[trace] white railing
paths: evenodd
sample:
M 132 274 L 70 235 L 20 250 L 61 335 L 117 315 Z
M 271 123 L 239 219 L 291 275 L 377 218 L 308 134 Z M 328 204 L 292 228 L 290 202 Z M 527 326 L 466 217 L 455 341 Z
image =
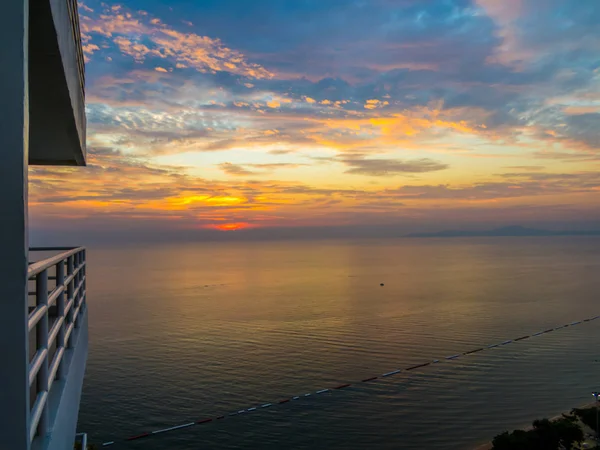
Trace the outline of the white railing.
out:
M 87 450 L 87 434 L 85 433 L 77 433 L 76 436 L 75 450 Z
M 73 347 L 73 330 L 80 326 L 80 318 L 85 308 L 86 292 L 86 250 L 82 247 L 74 248 L 32 248 L 29 252 L 61 252 L 38 262 L 29 263 L 28 276 L 30 284 L 35 283 L 35 289 L 29 291 L 30 303 L 33 298 L 36 304 L 30 306 L 28 325 L 30 336 L 35 331 L 35 342 L 30 342 L 30 352 L 34 354 L 30 360 L 29 375 L 29 382 L 33 403 L 31 410 L 29 430 L 31 442 L 37 436 L 45 436 L 48 429 L 48 397 L 54 381 L 61 379 L 65 376 L 62 362 L 65 350 Z M 53 286 L 50 290 L 48 281 L 54 281 Z

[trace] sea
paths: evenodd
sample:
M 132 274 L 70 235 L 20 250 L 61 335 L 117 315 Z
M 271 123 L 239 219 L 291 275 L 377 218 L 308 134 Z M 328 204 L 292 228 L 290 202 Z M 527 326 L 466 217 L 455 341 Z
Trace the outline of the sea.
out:
M 78 426 L 101 449 L 104 442 L 116 442 L 109 448 L 155 450 L 236 449 L 473 449 L 503 431 L 526 426 L 536 418 L 551 417 L 593 400 L 590 392 L 600 389 L 600 318 L 532 337 L 538 332 L 600 315 L 600 237 L 499 237 L 491 238 L 456 238 L 275 241 L 88 246 L 87 286 L 90 344 Z M 210 418 L 214 421 L 126 442 L 128 437 Z M 440 362 L 385 377 L 380 375 L 435 360 Z M 488 346 L 525 336 L 529 338 L 492 348 Z M 452 359 L 447 357 L 480 348 L 484 350 Z

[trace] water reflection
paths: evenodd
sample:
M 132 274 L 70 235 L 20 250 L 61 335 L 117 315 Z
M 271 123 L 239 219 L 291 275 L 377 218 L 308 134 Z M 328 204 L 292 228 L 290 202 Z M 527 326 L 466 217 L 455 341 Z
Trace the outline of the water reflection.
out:
M 90 249 L 88 256 L 91 351 L 79 426 L 98 440 L 168 425 L 357 378 L 465 350 L 598 313 L 595 295 L 599 288 L 600 240 L 587 238 L 391 240 L 210 244 Z M 378 448 L 422 448 L 448 448 L 449 435 L 458 447 L 491 435 L 512 420 L 523 420 L 540 409 L 575 406 L 579 390 L 588 392 L 582 372 L 598 330 L 591 326 L 585 331 L 566 331 L 563 340 L 553 337 L 464 363 L 448 364 L 427 373 L 350 393 L 315 406 L 267 413 L 229 425 L 165 437 L 158 443 L 144 442 L 144 448 L 194 448 L 199 438 L 211 448 L 280 448 L 284 440 L 293 448 L 363 448 L 369 438 L 378 442 Z M 435 392 L 444 399 L 444 406 L 473 429 L 470 435 L 448 426 L 445 437 L 426 431 L 430 402 L 437 402 Z M 492 404 L 497 407 L 493 424 L 477 422 Z M 545 398 L 548 387 L 561 385 L 565 395 L 553 400 Z M 552 369 L 564 356 L 578 370 L 565 371 Z M 548 385 L 530 384 L 532 373 Z M 509 398 L 494 398 L 494 390 Z M 525 359 L 524 351 L 537 362 Z

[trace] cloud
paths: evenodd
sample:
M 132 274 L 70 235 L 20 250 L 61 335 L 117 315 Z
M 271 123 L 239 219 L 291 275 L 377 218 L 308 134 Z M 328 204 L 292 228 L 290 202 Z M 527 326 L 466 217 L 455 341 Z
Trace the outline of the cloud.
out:
M 271 170 L 281 168 L 297 168 L 301 167 L 308 166 L 308 164 L 288 163 L 254 163 L 250 164 L 246 165 L 252 167 L 260 169 Z
M 589 161 L 600 160 L 600 155 L 596 155 L 588 152 L 571 152 L 551 151 L 545 150 L 543 151 L 534 152 L 534 157 L 540 159 L 558 160 L 567 161 Z
M 267 153 L 274 155 L 283 155 L 288 154 L 293 152 L 292 150 L 286 149 L 276 149 L 274 150 L 269 150 Z
M 535 181 L 551 181 L 559 183 L 566 183 L 570 186 L 576 186 L 597 187 L 600 182 L 600 172 L 586 171 L 581 172 L 565 173 L 552 173 L 548 172 L 540 173 L 520 172 L 512 173 L 504 173 L 500 175 L 505 178 L 510 178 L 525 179 Z
M 430 221 L 436 226 L 445 221 L 496 221 L 517 219 L 598 218 L 598 198 L 599 124 L 600 78 L 597 65 L 600 10 L 595 0 L 446 1 L 396 0 L 298 2 L 229 0 L 227 10 L 211 2 L 195 2 L 184 12 L 174 9 L 164 16 L 153 2 L 143 4 L 147 12 L 91 0 L 81 10 L 82 39 L 87 60 L 86 93 L 90 156 L 88 168 L 31 168 L 31 220 L 48 227 L 62 219 L 74 224 L 95 223 L 182 230 L 242 223 L 264 228 L 312 226 L 373 227 Z M 402 177 L 413 184 L 393 188 Z
M 341 157 L 336 159 L 351 168 L 345 171 L 350 174 L 373 176 L 381 177 L 382 176 L 394 176 L 400 174 L 411 174 L 431 172 L 447 169 L 449 165 L 425 158 L 407 161 L 394 159 L 369 159 L 361 157 Z
M 273 77 L 272 73 L 258 64 L 249 62 L 244 54 L 223 44 L 220 39 L 177 30 L 162 22 L 157 18 L 151 18 L 147 15 L 127 10 L 118 4 L 119 8 L 105 8 L 101 15 L 88 11 L 81 16 L 81 28 L 90 55 L 94 48 L 88 42 L 92 41 L 104 44 L 110 42 L 116 44 L 122 54 L 130 56 L 137 62 L 142 63 L 149 58 L 170 60 L 181 67 L 190 67 L 200 72 L 227 72 L 257 79 Z
M 569 115 L 566 120 L 566 129 L 565 133 L 571 138 L 585 143 L 589 147 L 600 151 L 600 113 L 583 113 L 585 114 Z
M 389 101 L 381 101 L 378 99 L 368 99 L 365 104 L 364 107 L 366 109 L 376 109 L 376 108 L 389 105 Z
M 502 174 L 502 178 L 508 178 L 513 180 L 496 182 L 481 182 L 470 185 L 454 186 L 446 184 L 442 185 L 406 185 L 394 190 L 388 190 L 387 193 L 397 195 L 404 199 L 449 200 L 498 200 L 512 198 L 569 194 L 593 193 L 600 190 L 600 172 L 589 172 L 570 174 L 533 173 L 510 173 Z
M 523 166 L 509 166 L 505 168 L 510 169 L 517 170 L 534 171 L 539 171 L 544 169 L 545 167 L 544 166 L 532 165 L 525 165 Z
M 219 168 L 224 172 L 230 175 L 238 176 L 245 175 L 254 175 L 257 173 L 246 169 L 241 165 L 226 162 L 219 165 Z
M 495 33 L 501 43 L 494 51 L 493 58 L 491 55 L 489 60 L 509 64 L 519 62 L 524 59 L 531 57 L 530 52 L 524 51 L 519 44 L 518 36 L 519 32 L 517 22 L 521 17 L 523 13 L 523 0 L 505 0 L 501 1 L 491 0 L 476 0 L 476 3 L 495 21 L 496 27 Z
M 62 230 L 66 223 L 80 223 L 96 219 L 95 230 L 101 222 L 103 230 L 113 229 L 117 233 L 125 234 L 149 227 L 166 230 L 181 230 L 215 226 L 225 223 L 244 223 L 254 226 L 276 227 L 300 224 L 307 226 L 334 224 L 346 226 L 398 223 L 416 216 L 439 221 L 447 217 L 472 221 L 476 217 L 513 217 L 557 218 L 568 210 L 571 215 L 576 211 L 578 217 L 590 217 L 591 212 L 599 206 L 597 193 L 600 188 L 600 172 L 556 173 L 518 172 L 501 174 L 505 180 L 461 185 L 408 185 L 397 188 L 350 188 L 315 186 L 303 183 L 262 180 L 237 181 L 238 176 L 226 181 L 212 181 L 191 174 L 188 168 L 154 164 L 110 147 L 90 147 L 89 166 L 85 168 L 66 168 L 36 167 L 30 169 L 32 225 L 36 229 L 42 222 L 48 230 L 56 224 Z M 554 202 L 543 204 L 514 202 L 521 198 L 550 197 L 557 195 L 589 195 L 565 208 Z M 261 171 L 279 167 L 294 167 L 287 163 L 261 163 L 238 165 L 222 164 L 222 169 L 247 175 L 248 167 Z M 383 168 L 366 167 L 378 173 L 389 170 L 389 163 Z
M 262 174 L 273 171 L 277 169 L 287 169 L 307 166 L 307 164 L 287 163 L 258 163 L 236 164 L 227 162 L 219 164 L 219 168 L 228 175 L 241 176 L 250 176 Z M 251 168 L 256 170 L 251 170 L 247 168 Z

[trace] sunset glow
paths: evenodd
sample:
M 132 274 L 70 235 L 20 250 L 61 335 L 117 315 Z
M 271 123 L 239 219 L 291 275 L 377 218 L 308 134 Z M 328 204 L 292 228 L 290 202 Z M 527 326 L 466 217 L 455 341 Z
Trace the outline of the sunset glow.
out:
M 250 227 L 251 225 L 247 223 L 226 223 L 222 224 L 209 225 L 208 228 L 213 228 L 222 231 L 234 231 L 244 229 Z
M 389 2 L 385 0 L 314 2 L 224 0 L 220 2 L 140 1 L 105 2 L 86 0 L 79 4 L 87 70 L 88 168 L 31 168 L 31 229 L 74 226 L 104 232 L 145 228 L 157 233 L 204 229 L 227 230 L 298 227 L 394 227 L 407 231 L 453 227 L 482 227 L 517 224 L 559 228 L 591 228 L 600 224 L 600 66 L 598 61 L 600 9 L 594 1 L 473 0 Z

